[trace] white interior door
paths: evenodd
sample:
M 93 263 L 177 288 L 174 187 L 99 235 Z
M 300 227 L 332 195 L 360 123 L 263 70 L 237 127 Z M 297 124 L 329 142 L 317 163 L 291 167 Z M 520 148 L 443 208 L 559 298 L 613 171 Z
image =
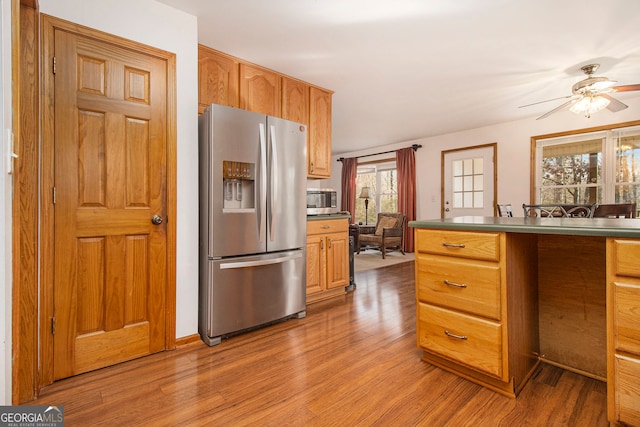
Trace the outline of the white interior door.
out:
M 496 143 L 486 145 L 442 152 L 442 181 L 444 185 L 442 195 L 442 218 L 448 218 L 462 216 L 494 216 L 496 171 L 495 159 Z

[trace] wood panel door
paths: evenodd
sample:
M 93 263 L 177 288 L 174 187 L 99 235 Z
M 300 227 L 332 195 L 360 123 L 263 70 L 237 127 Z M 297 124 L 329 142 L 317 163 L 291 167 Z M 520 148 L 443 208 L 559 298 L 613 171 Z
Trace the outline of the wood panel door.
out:
M 167 66 L 165 60 L 94 39 L 55 29 L 55 51 L 54 218 L 54 248 L 53 299 L 54 309 L 53 363 L 54 379 L 59 379 L 159 351 L 165 349 L 165 317 L 167 266 Z

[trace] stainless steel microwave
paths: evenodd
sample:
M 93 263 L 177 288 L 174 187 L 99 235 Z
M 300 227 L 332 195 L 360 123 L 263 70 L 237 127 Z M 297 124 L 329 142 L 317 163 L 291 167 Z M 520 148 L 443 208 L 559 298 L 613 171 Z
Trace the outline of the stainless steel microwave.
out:
M 338 212 L 337 205 L 337 192 L 332 189 L 307 189 L 306 197 L 307 201 L 307 215 L 333 214 Z

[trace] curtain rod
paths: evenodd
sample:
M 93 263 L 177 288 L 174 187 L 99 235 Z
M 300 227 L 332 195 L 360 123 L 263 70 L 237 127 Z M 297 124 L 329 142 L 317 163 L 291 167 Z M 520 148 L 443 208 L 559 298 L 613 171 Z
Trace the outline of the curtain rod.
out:
M 363 155 L 359 156 L 355 156 L 356 160 L 358 158 L 373 156 L 384 154 L 393 153 L 394 153 L 398 150 L 391 150 L 389 151 L 388 151 L 377 153 Z M 415 151 L 416 151 L 420 148 L 422 148 L 422 145 L 417 144 L 413 144 L 410 148 L 411 148 Z M 339 162 L 343 162 L 345 158 L 341 157 L 336 160 Z

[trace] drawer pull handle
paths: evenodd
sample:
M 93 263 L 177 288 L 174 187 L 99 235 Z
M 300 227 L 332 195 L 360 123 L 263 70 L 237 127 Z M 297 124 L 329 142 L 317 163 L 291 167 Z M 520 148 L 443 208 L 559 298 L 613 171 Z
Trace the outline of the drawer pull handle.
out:
M 326 226 L 321 226 L 322 229 L 328 229 L 331 227 L 329 226 L 324 225 Z
M 444 242 L 443 241 L 442 246 L 447 247 L 461 248 L 465 248 L 465 244 L 460 244 Z
M 467 286 L 467 285 L 463 283 L 459 283 L 451 282 L 450 281 L 445 279 L 444 282 L 447 285 L 454 287 L 462 288 L 466 288 Z
M 447 330 L 444 331 L 444 332 L 448 337 L 460 340 L 467 340 L 467 336 L 463 335 L 458 335 L 451 333 Z

